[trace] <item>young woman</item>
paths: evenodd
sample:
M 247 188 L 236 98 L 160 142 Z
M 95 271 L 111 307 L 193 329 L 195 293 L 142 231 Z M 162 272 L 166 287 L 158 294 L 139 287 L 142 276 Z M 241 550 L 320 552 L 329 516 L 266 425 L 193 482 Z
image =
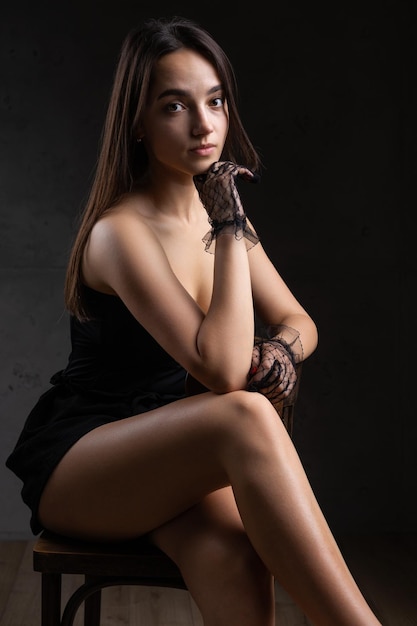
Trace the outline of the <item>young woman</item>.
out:
M 274 622 L 274 576 L 316 626 L 373 626 L 379 624 L 352 578 L 314 496 L 294 446 L 270 400 L 290 394 L 296 379 L 295 363 L 308 357 L 317 347 L 317 326 L 288 288 L 266 254 L 242 206 L 237 184 L 255 181 L 261 164 L 238 116 L 233 70 L 224 52 L 205 30 L 184 18 L 168 20 L 150 20 L 127 36 L 122 48 L 106 120 L 97 172 L 70 257 L 66 281 L 66 302 L 71 321 L 72 350 L 66 368 L 52 377 L 53 386 L 36 403 L 6 464 L 23 480 L 22 497 L 32 511 L 31 528 L 36 535 L 43 527 L 64 535 L 101 540 L 124 540 L 146 534 L 178 564 L 207 626 L 272 626 Z M 254 345 L 255 314 L 272 329 L 264 340 Z M 197 395 L 186 394 L 187 375 L 207 389 Z

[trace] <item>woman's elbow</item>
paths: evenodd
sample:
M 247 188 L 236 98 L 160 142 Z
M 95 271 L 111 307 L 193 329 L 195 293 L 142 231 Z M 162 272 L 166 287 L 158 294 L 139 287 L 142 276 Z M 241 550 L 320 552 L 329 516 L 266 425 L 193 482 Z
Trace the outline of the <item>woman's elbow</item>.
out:
M 213 371 L 202 373 L 198 378 L 205 387 L 214 393 L 219 394 L 224 394 L 239 390 L 245 389 L 247 384 L 247 377 L 249 366 L 247 371 L 238 371 L 233 368 L 225 366 L 219 371 Z

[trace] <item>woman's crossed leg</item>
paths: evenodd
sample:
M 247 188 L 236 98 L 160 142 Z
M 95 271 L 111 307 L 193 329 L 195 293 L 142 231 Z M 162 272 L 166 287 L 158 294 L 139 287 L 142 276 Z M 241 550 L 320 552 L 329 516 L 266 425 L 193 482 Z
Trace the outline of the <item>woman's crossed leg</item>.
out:
M 348 569 L 317 503 L 293 444 L 270 402 L 261 394 L 237 391 L 222 395 L 207 393 L 185 399 L 146 413 L 102 426 L 87 434 L 69 450 L 50 478 L 41 500 L 39 514 L 42 523 L 51 530 L 69 535 L 97 539 L 125 539 L 152 531 L 154 541 L 177 562 L 201 611 L 206 626 L 272 626 L 273 620 L 272 576 L 276 577 L 315 626 L 376 626 L 380 623 L 370 610 Z M 226 570 L 226 561 L 234 576 Z

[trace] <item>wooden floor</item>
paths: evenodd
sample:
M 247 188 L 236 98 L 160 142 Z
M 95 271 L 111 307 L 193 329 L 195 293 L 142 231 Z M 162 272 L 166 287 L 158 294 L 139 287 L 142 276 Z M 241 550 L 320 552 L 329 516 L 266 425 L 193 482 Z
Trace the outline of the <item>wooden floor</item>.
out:
M 383 534 L 375 536 L 352 536 L 339 538 L 339 544 L 352 572 L 368 601 L 384 626 L 417 626 L 417 534 Z M 102 626 L 202 626 L 202 621 L 195 606 L 186 591 L 151 588 L 127 587 L 116 587 L 103 590 Z M 32 571 L 32 542 L 12 541 L 0 543 L 0 626 L 41 626 L 40 615 L 40 575 Z M 276 626 L 308 626 L 309 622 L 281 589 L 277 587 Z M 63 596 L 68 597 L 81 579 L 76 576 L 64 577 Z M 82 626 L 81 615 L 77 615 L 74 626 Z

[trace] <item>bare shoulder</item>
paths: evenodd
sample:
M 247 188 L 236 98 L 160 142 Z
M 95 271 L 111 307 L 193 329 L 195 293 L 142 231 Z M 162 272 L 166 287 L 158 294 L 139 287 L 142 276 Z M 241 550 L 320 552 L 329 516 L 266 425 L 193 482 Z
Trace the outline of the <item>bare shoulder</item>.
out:
M 107 211 L 96 223 L 93 227 L 85 250 L 83 262 L 83 273 L 85 281 L 92 287 L 112 293 L 115 287 L 114 282 L 116 276 L 127 275 L 134 272 L 138 277 L 146 263 L 142 261 L 151 259 L 155 263 L 165 263 L 165 254 L 157 238 L 145 219 L 138 210 L 134 202 L 128 198 Z
M 112 207 L 97 221 L 92 230 L 90 236 L 90 243 L 96 244 L 114 242 L 112 243 L 123 242 L 124 238 L 132 234 L 136 236 L 141 233 L 143 236 L 152 238 L 152 230 L 149 226 L 146 219 L 138 208 L 138 200 L 130 197 L 128 197 Z

